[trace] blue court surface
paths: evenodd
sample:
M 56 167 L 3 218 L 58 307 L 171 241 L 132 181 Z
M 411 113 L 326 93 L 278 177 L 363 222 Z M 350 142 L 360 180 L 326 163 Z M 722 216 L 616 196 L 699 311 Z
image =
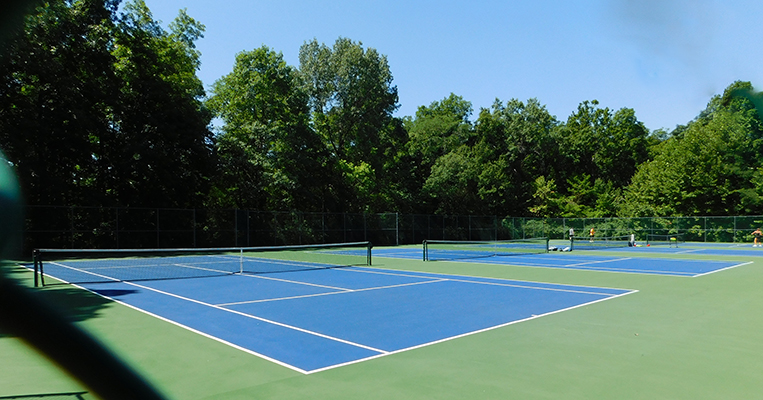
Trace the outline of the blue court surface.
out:
M 735 246 L 731 245 L 723 246 L 702 246 L 690 244 L 686 244 L 678 247 L 654 246 L 647 248 L 636 248 L 632 251 L 640 251 L 648 253 L 679 254 L 694 254 L 700 256 L 704 255 L 715 256 L 729 256 L 752 257 L 763 257 L 763 248 L 752 248 L 751 245 L 739 245 Z
M 238 274 L 199 278 L 81 284 L 84 288 L 175 324 L 300 372 L 310 373 L 371 359 L 488 330 L 633 293 L 631 290 L 563 285 L 380 269 L 367 267 L 342 268 L 254 275 Z M 55 277 L 55 266 L 49 266 L 48 273 Z
M 453 261 L 535 267 L 556 268 L 626 273 L 649 274 L 696 277 L 747 264 L 736 261 L 699 260 L 641 257 L 645 254 L 653 254 L 653 248 L 624 248 L 612 248 L 613 251 L 623 251 L 640 252 L 638 257 L 612 256 L 604 255 L 611 250 L 596 250 L 594 255 L 590 252 L 583 254 L 572 252 L 552 252 L 545 254 L 537 254 L 466 258 Z M 416 259 L 422 259 L 422 248 L 406 247 L 408 248 L 373 248 L 374 257 L 382 257 Z M 688 251 L 689 249 L 674 248 L 670 250 L 677 250 Z M 707 249 L 711 251 L 722 251 L 719 249 Z M 431 261 L 435 263 L 447 261 Z M 713 253 L 702 252 L 708 255 Z

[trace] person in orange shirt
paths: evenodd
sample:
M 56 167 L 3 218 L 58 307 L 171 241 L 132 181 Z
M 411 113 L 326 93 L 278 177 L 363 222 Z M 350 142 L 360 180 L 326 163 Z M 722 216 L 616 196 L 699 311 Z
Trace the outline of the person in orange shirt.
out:
M 595 231 L 594 228 L 591 228 L 589 232 L 590 242 L 593 242 L 594 240 Z

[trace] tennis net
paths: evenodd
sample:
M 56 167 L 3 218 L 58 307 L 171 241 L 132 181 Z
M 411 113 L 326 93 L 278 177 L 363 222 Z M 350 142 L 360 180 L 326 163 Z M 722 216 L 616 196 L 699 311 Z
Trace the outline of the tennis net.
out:
M 500 241 L 461 241 L 439 240 L 425 240 L 423 243 L 423 257 L 424 261 L 436 261 L 479 258 L 499 256 L 512 256 L 533 254 L 548 253 L 549 238 L 532 238 L 530 239 L 523 239 Z
M 625 235 L 623 236 L 601 237 L 596 237 L 592 238 L 588 237 L 573 237 L 571 245 L 571 250 L 596 250 L 613 248 L 630 247 L 634 245 L 633 235 Z
M 649 246 L 660 245 L 666 245 L 678 247 L 678 243 L 684 243 L 684 234 L 672 234 L 668 235 L 662 234 L 647 234 L 647 243 Z
M 262 274 L 354 266 L 371 265 L 371 242 L 366 242 L 291 246 L 187 249 L 39 249 L 34 251 L 35 286 L 44 285 L 46 276 L 69 284 L 190 278 L 237 274 Z

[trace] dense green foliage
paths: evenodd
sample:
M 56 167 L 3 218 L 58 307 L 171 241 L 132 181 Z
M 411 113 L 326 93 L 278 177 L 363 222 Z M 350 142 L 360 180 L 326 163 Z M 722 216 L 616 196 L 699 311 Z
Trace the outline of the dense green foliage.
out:
M 126 5 L 121 16 L 117 16 L 117 1 L 50 2 L 27 18 L 25 31 L 5 49 L 0 65 L 0 143 L 19 173 L 28 202 L 35 204 L 87 205 L 92 204 L 138 206 L 148 204 L 163 206 L 189 206 L 206 195 L 206 179 L 212 167 L 212 136 L 207 128 L 211 115 L 202 107 L 203 87 L 196 75 L 199 59 L 192 42 L 200 36 L 204 27 L 182 12 L 168 33 L 156 24 L 144 3 L 139 0 Z
M 106 205 L 164 207 L 217 207 L 265 210 L 427 213 L 576 217 L 763 214 L 763 98 L 747 82 L 735 82 L 721 95 L 714 97 L 696 119 L 671 131 L 649 131 L 630 108 L 612 110 L 586 99 L 564 120 L 558 120 L 538 99 L 500 101 L 476 112 L 469 101 L 455 94 L 420 107 L 414 116 L 397 118 L 398 96 L 387 57 L 360 43 L 341 37 L 331 46 L 310 39 L 299 50 L 299 66 L 288 66 L 281 53 L 265 46 L 238 54 L 231 72 L 213 83 L 207 96 L 196 74 L 201 62 L 194 44 L 202 35 L 205 27 L 181 10 L 167 30 L 159 26 L 142 0 L 132 0 L 120 9 L 118 0 L 71 0 L 44 4 L 26 19 L 25 29 L 10 41 L 0 62 L 0 143 L 20 177 L 28 203 L 46 205 Z M 215 116 L 222 122 L 216 129 L 210 123 Z

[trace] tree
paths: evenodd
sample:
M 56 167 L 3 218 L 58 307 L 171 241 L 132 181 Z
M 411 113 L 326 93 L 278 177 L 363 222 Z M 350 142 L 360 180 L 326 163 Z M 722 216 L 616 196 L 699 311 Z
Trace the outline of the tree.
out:
M 735 82 L 720 96 L 714 97 L 703 112 L 677 135 L 673 135 L 657 147 L 657 153 L 653 160 L 640 166 L 625 194 L 625 201 L 619 213 L 624 216 L 669 215 L 724 215 L 758 213 L 763 212 L 763 194 L 760 190 L 760 169 L 763 164 L 761 157 L 763 153 L 763 125 L 752 101 L 733 93 L 751 87 L 747 82 Z
M 114 137 L 105 140 L 104 169 L 115 168 L 110 185 L 116 192 L 117 202 L 124 205 L 151 205 L 168 207 L 201 205 L 208 189 L 208 178 L 212 171 L 212 134 L 208 127 L 212 116 L 203 105 L 204 89 L 196 74 L 200 64 L 194 42 L 203 35 L 204 26 L 193 19 L 183 9 L 170 25 L 171 31 L 166 33 L 154 20 L 143 0 L 133 0 L 125 6 L 113 52 L 116 59 L 116 74 L 120 84 L 119 104 L 115 108 L 113 125 L 116 131 Z
M 111 131 L 109 116 L 113 107 L 113 98 L 117 96 L 118 85 L 115 78 L 112 54 L 116 1 L 90 2 L 52 2 L 36 8 L 26 19 L 24 30 L 9 42 L 0 63 L 0 144 L 7 152 L 8 159 L 16 168 L 28 202 L 32 204 L 81 204 L 85 201 L 103 199 L 106 188 L 96 180 L 97 160 L 92 156 L 97 150 L 97 140 Z
M 404 123 L 408 138 L 405 148 L 405 165 L 409 166 L 406 172 L 407 189 L 411 195 L 411 201 L 414 205 L 414 211 L 429 213 L 438 208 L 438 191 L 428 190 L 424 192 L 423 188 L 433 171 L 433 168 L 439 159 L 473 141 L 474 135 L 473 127 L 469 119 L 472 112 L 471 103 L 452 93 L 448 97 L 440 101 L 433 102 L 428 106 L 419 106 L 414 119 L 407 117 Z
M 559 172 L 560 181 L 567 183 L 559 189 L 571 197 L 569 205 L 574 203 L 583 214 L 573 216 L 591 216 L 602 217 L 615 215 L 620 199 L 622 189 L 628 185 L 638 166 L 649 159 L 651 147 L 660 139 L 651 135 L 644 125 L 636 118 L 634 110 L 626 108 L 613 112 L 607 108 L 600 108 L 598 101 L 585 101 L 578 106 L 578 110 L 570 116 L 565 124 L 558 129 L 556 138 L 559 144 L 560 160 Z
M 475 162 L 482 166 L 479 178 L 478 193 L 488 211 L 495 214 L 526 215 L 530 207 L 537 203 L 534 199 L 536 188 L 547 187 L 548 182 L 554 183 L 558 150 L 553 134 L 558 122 L 537 99 L 531 99 L 526 102 L 513 99 L 504 104 L 497 99 L 491 109 L 482 109 L 476 124 Z M 539 182 L 538 178 L 543 178 L 543 182 Z
M 291 209 L 299 207 L 302 211 L 322 209 L 324 198 L 331 197 L 328 164 L 328 153 L 318 135 L 309 128 L 307 98 L 302 89 L 296 70 L 284 62 L 282 54 L 263 46 L 252 51 L 239 53 L 232 72 L 215 82 L 208 105 L 224 122 L 218 142 L 218 149 L 220 178 L 217 184 L 219 191 L 227 193 L 227 199 L 217 199 L 234 207 L 261 209 Z
M 477 195 L 477 187 L 478 165 L 474 161 L 471 151 L 467 146 L 462 146 L 457 149 L 439 158 L 431 168 L 431 172 L 422 189 L 424 194 L 436 199 L 436 213 L 445 214 L 482 214 L 481 203 Z
M 427 106 L 420 106 L 417 111 L 415 120 L 407 120 L 406 125 L 409 136 L 408 148 L 410 153 L 419 156 L 425 168 L 431 167 L 438 158 L 450 152 L 467 143 L 473 136 L 472 125 L 469 120 L 472 110 L 471 103 L 452 93 L 441 101 L 436 101 Z
M 200 62 L 192 43 L 200 36 L 203 26 L 182 12 L 169 34 L 159 27 L 142 1 L 128 2 L 121 17 L 117 16 L 118 0 L 89 1 L 46 2 L 27 18 L 24 31 L 12 42 L 0 65 L 0 144 L 7 148 L 10 161 L 16 166 L 30 204 L 84 205 L 188 206 L 202 202 L 211 154 L 211 134 L 207 128 L 210 119 L 200 101 L 205 92 L 195 74 Z
M 312 116 L 312 125 L 327 147 L 332 157 L 334 174 L 341 177 L 345 187 L 337 189 L 337 193 L 356 191 L 354 196 L 337 195 L 338 199 L 346 201 L 338 206 L 343 209 L 369 210 L 390 205 L 389 195 L 385 193 L 389 176 L 383 172 L 386 165 L 405 138 L 397 127 L 392 114 L 397 107 L 397 88 L 392 85 L 392 77 L 386 57 L 372 48 L 364 49 L 362 44 L 340 37 L 331 48 L 314 40 L 305 43 L 300 49 L 300 74 L 304 83 Z M 363 198 L 362 193 L 378 193 L 383 195 L 376 199 Z M 358 183 L 366 185 L 360 193 L 355 190 Z M 366 207 L 370 202 L 376 203 L 372 208 Z M 367 179 L 370 173 L 375 179 Z

